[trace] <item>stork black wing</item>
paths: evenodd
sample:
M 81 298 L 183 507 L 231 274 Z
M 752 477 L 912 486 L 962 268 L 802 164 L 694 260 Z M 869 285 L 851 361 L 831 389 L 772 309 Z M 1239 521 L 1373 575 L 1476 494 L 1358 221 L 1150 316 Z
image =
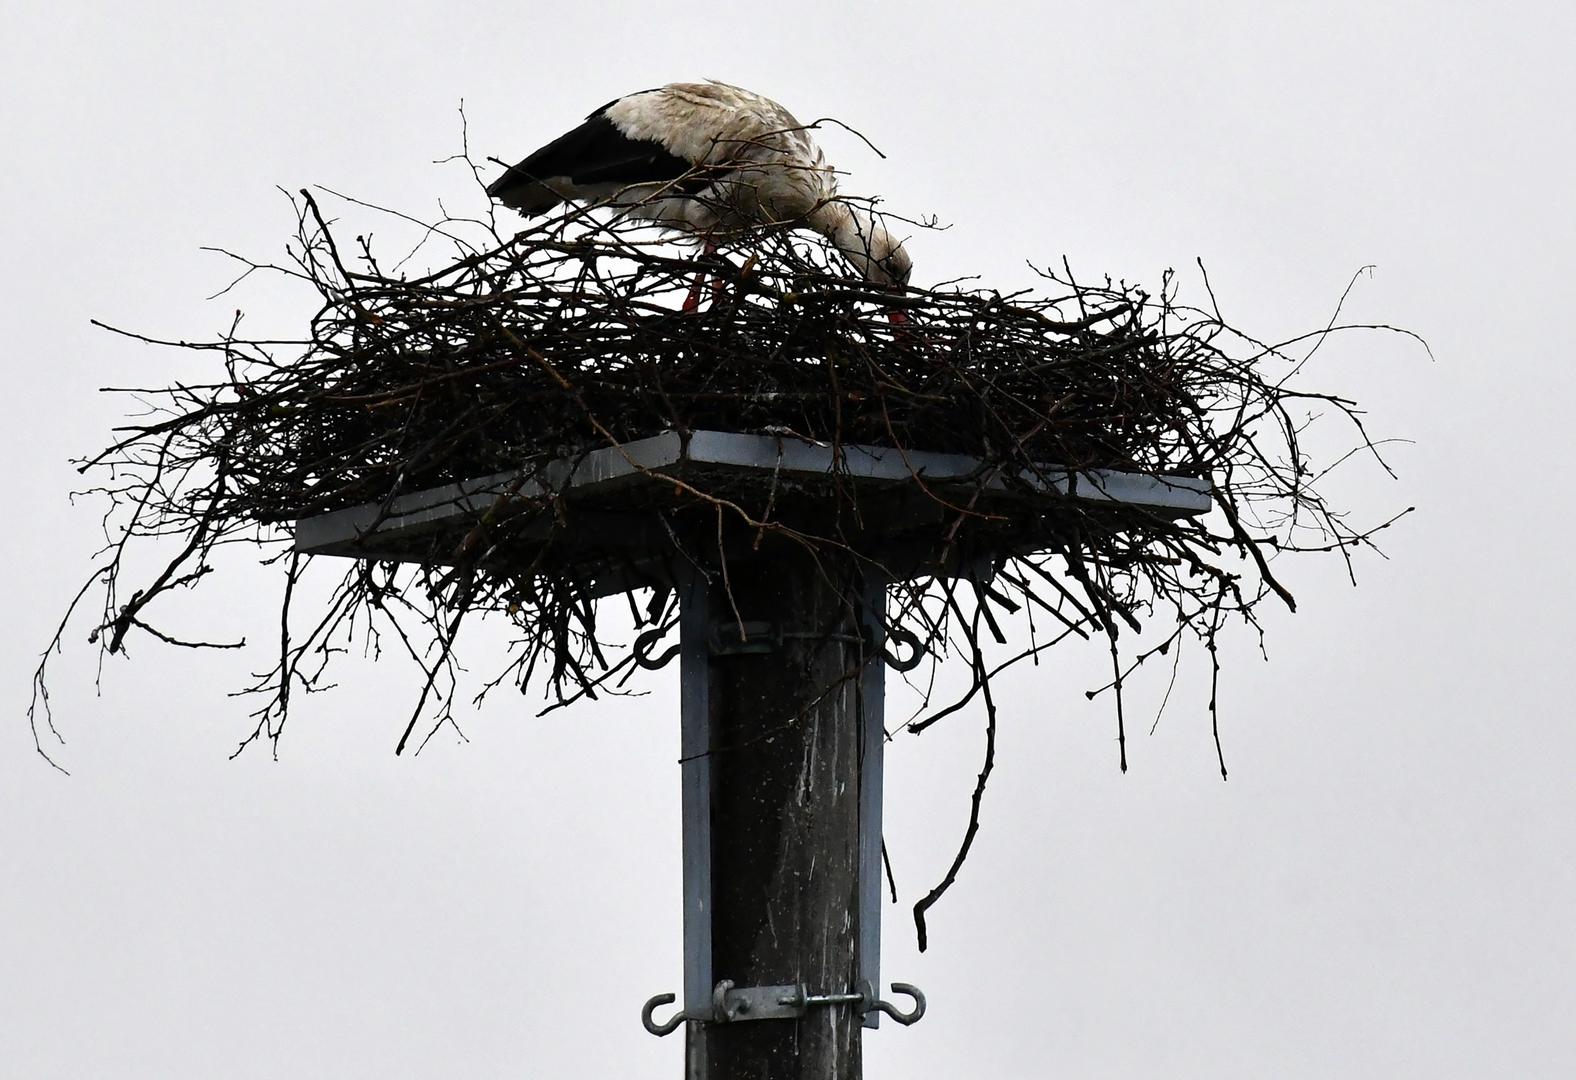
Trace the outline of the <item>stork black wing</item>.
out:
M 655 141 L 627 137 L 602 111 L 513 166 L 487 189 L 489 195 L 527 215 L 544 212 L 562 201 L 561 196 L 547 186 L 550 181 L 555 187 L 659 183 L 677 179 L 693 168 L 691 163 L 675 155 Z

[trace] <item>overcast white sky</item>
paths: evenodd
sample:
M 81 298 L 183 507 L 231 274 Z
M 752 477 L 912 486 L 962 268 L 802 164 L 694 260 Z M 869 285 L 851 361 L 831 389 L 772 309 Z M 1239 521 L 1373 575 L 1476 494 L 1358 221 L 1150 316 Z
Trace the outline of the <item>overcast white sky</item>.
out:
M 868 1077 L 1546 1077 L 1576 1075 L 1570 572 L 1573 252 L 1572 7 L 1557 3 L 1165 4 L 45 4 L 0 0 L 5 395 L 0 433 L 9 474 L 0 723 L 0 1074 L 19 1077 L 678 1077 L 682 1037 L 654 1040 L 637 1023 L 642 1000 L 680 984 L 676 668 L 651 683 L 651 697 L 534 719 L 531 704 L 502 696 L 416 760 L 391 754 L 414 683 L 407 669 L 352 664 L 341 689 L 301 709 L 275 763 L 259 752 L 229 763 L 247 706 L 224 695 L 264 656 L 194 656 L 141 644 L 92 691 L 94 656 L 80 625 L 55 676 L 66 779 L 35 758 L 22 716 L 32 664 L 95 549 L 95 511 L 68 503 L 70 456 L 101 446 L 122 405 L 93 392 L 106 383 L 161 384 L 198 370 L 193 358 L 133 346 L 88 326 L 91 317 L 177 337 L 220 330 L 237 300 L 206 301 L 228 269 L 199 245 L 276 254 L 291 222 L 276 188 L 318 183 L 419 212 L 476 196 L 452 166 L 462 97 L 477 153 L 517 158 L 615 95 L 677 79 L 719 77 L 859 127 L 889 155 L 882 161 L 837 132 L 823 141 L 853 175 L 845 186 L 954 223 L 912 243 L 920 283 L 976 272 L 988 283 L 1020 284 L 1025 258 L 1151 282 L 1202 257 L 1229 317 L 1267 338 L 1319 325 L 1355 269 L 1374 263 L 1348 314 L 1423 332 L 1438 361 L 1396 337 L 1354 336 L 1323 352 L 1309 380 L 1364 401 L 1379 432 L 1415 440 L 1392 453 L 1402 479 L 1337 473 L 1330 491 L 1365 514 L 1418 505 L 1349 587 L 1336 563 L 1311 560 L 1286 570 L 1302 609 L 1269 618 L 1269 663 L 1241 636 L 1231 644 L 1222 703 L 1229 783 L 1214 770 L 1202 684 L 1186 674 L 1156 734 L 1130 743 L 1131 773 L 1117 773 L 1109 707 L 1081 696 L 1101 676 L 1098 655 L 1066 654 L 1003 687 L 1000 762 L 972 862 L 931 918 L 932 950 L 919 957 L 906 911 L 952 857 L 980 749 L 979 717 L 965 714 L 889 752 L 888 837 L 905 905 L 887 910 L 885 975 L 924 987 L 932 1010 L 921 1025 L 866 1036 Z M 242 563 L 182 610 L 183 625 L 268 637 L 275 579 Z M 264 287 L 240 296 L 259 327 L 300 317 L 299 296 Z

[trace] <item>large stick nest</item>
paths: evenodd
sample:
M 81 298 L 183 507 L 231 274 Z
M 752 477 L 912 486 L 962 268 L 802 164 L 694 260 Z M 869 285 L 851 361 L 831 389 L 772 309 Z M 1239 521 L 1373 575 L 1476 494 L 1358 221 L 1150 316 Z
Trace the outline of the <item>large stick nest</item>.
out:
M 207 405 L 212 428 L 225 431 L 235 466 L 229 516 L 279 521 L 517 467 L 523 461 L 678 430 L 790 433 L 811 440 L 967 453 L 993 461 L 1202 475 L 1234 460 L 1239 448 L 1207 421 L 1257 395 L 1267 406 L 1276 394 L 1251 368 L 1214 347 L 1219 320 L 1179 317 L 1169 298 L 1116 286 L 1079 287 L 1046 272 L 1052 295 L 1006 297 L 980 290 L 878 292 L 852 280 L 825 246 L 789 232 L 753 237 L 745 248 L 697 261 L 667 243 L 609 228 L 570 231 L 562 225 L 532 231 L 415 280 L 385 278 L 367 253 L 364 271 L 347 270 L 326 228 L 304 233 L 301 269 L 325 298 L 304 353 L 286 365 L 238 340 L 221 343 L 241 377 Z M 699 312 L 675 310 L 697 271 L 706 278 Z

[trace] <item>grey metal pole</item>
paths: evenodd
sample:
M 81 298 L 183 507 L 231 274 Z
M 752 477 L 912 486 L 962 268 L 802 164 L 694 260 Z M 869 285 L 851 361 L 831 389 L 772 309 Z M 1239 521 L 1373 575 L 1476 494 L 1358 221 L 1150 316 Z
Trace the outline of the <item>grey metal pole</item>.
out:
M 880 710 L 862 716 L 863 680 L 872 647 L 862 611 L 866 587 L 856 580 L 852 564 L 781 545 L 771 556 L 732 560 L 704 589 L 704 624 L 697 609 L 683 618 L 685 664 L 704 663 L 708 745 L 703 769 L 686 745 L 686 816 L 697 812 L 702 791 L 709 804 L 709 882 L 686 869 L 686 918 L 705 908 L 710 942 L 686 941 L 686 965 L 705 951 L 712 978 L 739 988 L 797 986 L 810 996 L 856 994 L 859 985 L 861 764 L 868 720 L 879 724 Z M 807 1008 L 792 1018 L 687 1023 L 687 1077 L 691 1080 L 857 1080 L 862 1074 L 860 1048 L 861 1011 L 853 1000 Z M 686 1003 L 703 988 L 687 974 Z M 700 591 L 693 585 L 686 599 L 699 610 Z

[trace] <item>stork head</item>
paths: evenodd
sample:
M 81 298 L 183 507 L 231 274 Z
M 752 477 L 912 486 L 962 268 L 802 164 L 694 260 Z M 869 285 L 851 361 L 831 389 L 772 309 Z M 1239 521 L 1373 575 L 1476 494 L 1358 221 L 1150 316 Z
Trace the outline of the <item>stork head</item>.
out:
M 869 210 L 840 201 L 831 201 L 821 205 L 809 217 L 810 225 L 827 236 L 865 279 L 875 285 L 901 287 L 908 284 L 913 264 L 904 247 Z

